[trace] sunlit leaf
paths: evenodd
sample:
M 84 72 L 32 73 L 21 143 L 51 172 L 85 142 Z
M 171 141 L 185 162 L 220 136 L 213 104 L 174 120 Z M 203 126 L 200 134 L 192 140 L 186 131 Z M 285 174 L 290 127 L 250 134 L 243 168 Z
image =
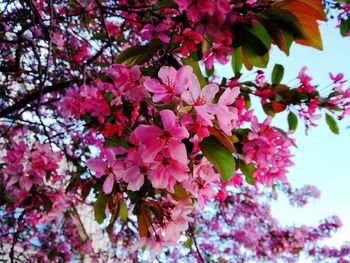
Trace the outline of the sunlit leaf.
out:
M 153 40 L 147 45 L 143 46 L 137 45 L 126 49 L 119 54 L 119 55 L 114 62 L 122 64 L 126 67 L 131 67 L 135 65 L 141 65 L 143 64 L 152 58 L 158 49 L 162 47 L 162 45 L 159 40 Z
M 287 116 L 289 130 L 291 130 L 295 131 L 297 127 L 298 123 L 298 118 L 293 112 L 289 112 L 288 117 Z
M 271 79 L 273 84 L 278 84 L 282 81 L 284 73 L 284 67 L 282 65 L 278 64 L 276 64 L 273 69 Z
M 245 60 L 249 63 L 248 65 L 244 65 L 248 68 L 250 68 L 250 64 L 257 67 L 261 67 L 262 68 L 266 67 L 269 60 L 269 54 L 268 52 L 270 48 L 272 39 L 271 37 L 263 25 L 256 23 L 248 25 L 244 25 L 239 37 L 243 54 L 245 59 L 242 59 L 244 64 Z
M 123 221 L 127 221 L 128 217 L 128 210 L 126 205 L 125 202 L 119 201 L 119 216 Z
M 235 48 L 232 54 L 231 61 L 231 65 L 234 73 L 236 77 L 239 77 L 241 69 L 242 69 L 242 63 L 240 54 L 238 50 L 236 49 Z
M 253 175 L 255 168 L 253 164 L 252 163 L 246 164 L 244 161 L 240 160 L 239 159 L 238 164 L 239 168 L 242 172 L 245 177 L 246 182 L 251 185 L 254 185 L 254 175 Z
M 300 44 L 313 47 L 322 50 L 322 42 L 317 21 L 318 20 L 325 20 L 325 16 L 321 0 L 311 0 L 305 1 L 293 0 L 284 0 L 275 2 L 274 6 L 278 7 L 284 10 L 288 11 L 296 17 L 300 23 L 301 27 L 307 38 L 306 40 L 296 38 L 296 42 Z
M 221 178 L 224 182 L 228 182 L 234 174 L 235 168 L 235 161 L 231 152 L 224 146 L 214 136 L 210 136 L 204 139 L 199 145 L 201 150 L 204 155 L 214 166 L 219 173 Z
M 339 129 L 338 125 L 336 121 L 332 116 L 327 113 L 326 112 L 325 119 L 326 117 L 326 122 L 330 129 L 334 134 L 339 134 Z
M 229 136 L 228 136 L 220 130 L 214 127 L 208 127 L 208 130 L 212 136 L 213 135 L 217 140 L 219 140 L 222 145 L 226 147 L 229 151 L 233 153 L 237 153 L 237 152 Z

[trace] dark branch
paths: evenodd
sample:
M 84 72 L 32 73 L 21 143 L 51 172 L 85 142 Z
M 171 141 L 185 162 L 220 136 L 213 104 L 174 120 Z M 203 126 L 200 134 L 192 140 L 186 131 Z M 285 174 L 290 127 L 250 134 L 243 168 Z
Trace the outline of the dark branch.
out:
M 8 107 L 0 111 L 0 118 L 6 117 L 11 114 L 21 109 L 26 106 L 26 105 L 31 103 L 39 98 L 41 91 L 39 90 L 30 94 L 29 94 L 25 97 L 19 101 Z M 75 81 L 66 81 L 68 82 L 63 82 L 55 84 L 51 86 L 45 87 L 42 92 L 42 95 L 54 92 L 63 90 L 73 85 Z

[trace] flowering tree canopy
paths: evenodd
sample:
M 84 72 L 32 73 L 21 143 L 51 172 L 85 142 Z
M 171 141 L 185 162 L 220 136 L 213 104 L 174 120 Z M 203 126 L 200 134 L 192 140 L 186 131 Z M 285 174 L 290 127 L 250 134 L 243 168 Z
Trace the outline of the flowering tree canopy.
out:
M 318 49 L 323 49 L 317 21 L 336 18 L 343 37 L 350 34 L 350 5 L 345 1 L 295 0 L 83 0 L 0 0 L 0 257 L 11 262 L 66 262 L 86 258 L 101 262 L 147 261 L 182 262 L 216 262 L 297 261 L 301 253 L 317 261 L 332 260 L 348 263 L 350 248 L 346 243 L 340 249 L 321 246 L 318 241 L 328 237 L 342 225 L 336 215 L 322 220 L 318 226 L 282 226 L 271 215 L 269 201 L 282 192 L 290 199 L 291 205 L 304 206 L 308 200 L 319 196 L 318 190 L 310 185 L 295 190 L 288 182 L 288 167 L 293 166 L 291 148 L 297 144 L 291 136 L 301 120 L 308 131 L 323 115 L 332 133 L 339 133 L 337 122 L 350 113 L 350 91 L 342 74 L 330 74 L 331 88 L 327 94 L 322 93 L 303 67 L 297 77 L 298 83 L 292 86 L 283 82 L 284 67 L 278 64 L 274 66 L 270 82 L 266 80 L 263 69 L 269 64 L 269 51 L 274 45 L 288 55 L 292 44 L 296 43 Z M 271 119 L 280 112 L 288 112 L 288 132 L 271 125 Z M 218 63 L 232 65 L 233 76 L 225 77 L 214 69 Z M 267 116 L 265 120 L 258 120 L 253 103 L 259 102 Z M 242 66 L 255 75 L 253 79 L 242 78 Z

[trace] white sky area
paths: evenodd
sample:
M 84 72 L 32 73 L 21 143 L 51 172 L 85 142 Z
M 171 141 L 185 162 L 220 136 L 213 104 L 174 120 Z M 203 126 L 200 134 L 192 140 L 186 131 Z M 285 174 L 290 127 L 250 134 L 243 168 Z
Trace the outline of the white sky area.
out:
M 332 246 L 339 246 L 346 241 L 350 241 L 350 172 L 349 168 L 350 162 L 350 128 L 346 128 L 350 123 L 349 117 L 340 122 L 340 135 L 334 135 L 329 129 L 323 116 L 317 121 L 318 127 L 312 128 L 306 136 L 303 122 L 299 121 L 298 129 L 293 136 L 296 140 L 298 148 L 293 149 L 295 156 L 293 160 L 296 165 L 289 169 L 288 178 L 293 187 L 300 187 L 306 184 L 315 185 L 321 192 L 321 198 L 311 202 L 303 208 L 295 208 L 290 206 L 284 195 L 280 194 L 280 199 L 272 204 L 272 212 L 282 225 L 317 225 L 319 220 L 337 214 L 343 222 L 343 227 L 331 238 L 321 244 Z M 346 79 L 350 79 L 350 37 L 346 38 L 341 37 L 333 22 L 321 23 L 321 28 L 324 50 L 320 51 L 307 47 L 293 44 L 289 58 L 275 46 L 271 52 L 269 65 L 265 72 L 269 81 L 272 69 L 277 62 L 285 67 L 285 72 L 282 84 L 294 80 L 303 65 L 308 67 L 307 73 L 313 78 L 312 82 L 315 86 L 319 84 L 321 88 L 331 84 L 328 73 L 344 73 Z M 273 120 L 273 125 L 287 130 L 287 113 L 279 113 Z M 226 66 L 216 70 L 227 76 L 232 76 L 231 66 Z M 259 108 L 256 113 L 262 121 L 266 116 Z M 299 262 L 311 262 L 302 257 Z M 345 88 L 350 87 L 350 80 L 345 84 Z M 248 81 L 256 75 L 243 79 Z

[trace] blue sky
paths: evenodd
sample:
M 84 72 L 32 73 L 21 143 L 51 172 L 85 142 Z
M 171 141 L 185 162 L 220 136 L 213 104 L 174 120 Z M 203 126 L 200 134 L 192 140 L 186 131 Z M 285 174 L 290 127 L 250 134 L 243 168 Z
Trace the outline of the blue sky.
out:
M 300 125 L 295 135 L 298 148 L 294 150 L 295 155 L 294 160 L 295 166 L 290 169 L 289 179 L 293 186 L 301 186 L 305 184 L 312 184 L 318 187 L 321 192 L 320 199 L 312 202 L 304 208 L 293 208 L 288 205 L 287 200 L 283 198 L 273 206 L 273 213 L 283 224 L 306 224 L 315 225 L 320 219 L 335 214 L 339 216 L 343 223 L 343 228 L 330 240 L 324 242 L 324 244 L 337 246 L 346 241 L 350 241 L 350 193 L 349 189 L 350 181 L 350 130 L 346 127 L 350 125 L 350 117 L 340 122 L 340 135 L 331 134 L 323 118 L 318 121 L 319 126 L 311 130 L 307 137 L 304 132 L 304 128 Z M 322 23 L 321 31 L 325 51 L 320 51 L 306 47 L 295 45 L 291 48 L 290 57 L 287 57 L 276 49 L 272 51 L 271 58 L 273 58 L 271 65 L 278 62 L 286 67 L 284 81 L 292 80 L 304 65 L 309 68 L 307 72 L 313 77 L 313 83 L 318 84 L 322 87 L 330 84 L 328 73 L 344 73 L 346 78 L 350 78 L 350 38 L 342 38 L 333 23 Z M 286 126 L 286 116 L 281 115 L 274 120 L 276 125 Z M 344 86 L 350 88 L 350 81 Z
M 294 208 L 289 205 L 287 200 L 281 193 L 279 201 L 272 204 L 273 215 L 283 224 L 289 225 L 296 224 L 317 225 L 320 219 L 337 214 L 343 222 L 343 227 L 333 238 L 323 242 L 323 244 L 339 246 L 346 241 L 350 241 L 350 190 L 350 129 L 345 128 L 350 125 L 350 117 L 340 122 L 340 135 L 333 135 L 326 124 L 323 116 L 318 122 L 318 127 L 312 128 L 306 137 L 303 122 L 300 122 L 294 137 L 298 146 L 294 151 L 294 158 L 295 166 L 289 169 L 288 179 L 294 187 L 300 187 L 306 184 L 315 185 L 321 192 L 321 198 L 312 202 L 303 208 Z M 335 74 L 344 73 L 346 78 L 350 78 L 350 37 L 346 38 L 341 37 L 333 22 L 321 23 L 321 33 L 323 40 L 324 50 L 320 51 L 311 48 L 293 44 L 289 57 L 274 47 L 270 55 L 270 62 L 266 72 L 268 79 L 275 63 L 282 64 L 285 68 L 285 74 L 282 83 L 287 83 L 295 78 L 303 66 L 309 67 L 307 72 L 313 79 L 312 84 L 319 84 L 322 88 L 332 83 L 328 76 L 329 71 Z M 274 126 L 287 129 L 287 114 L 281 113 L 273 121 Z M 225 76 L 232 76 L 232 71 L 228 65 L 219 69 Z M 260 109 L 256 111 L 258 116 L 264 118 L 264 115 Z M 299 262 L 309 262 L 303 257 Z M 350 88 L 350 81 L 344 86 Z

